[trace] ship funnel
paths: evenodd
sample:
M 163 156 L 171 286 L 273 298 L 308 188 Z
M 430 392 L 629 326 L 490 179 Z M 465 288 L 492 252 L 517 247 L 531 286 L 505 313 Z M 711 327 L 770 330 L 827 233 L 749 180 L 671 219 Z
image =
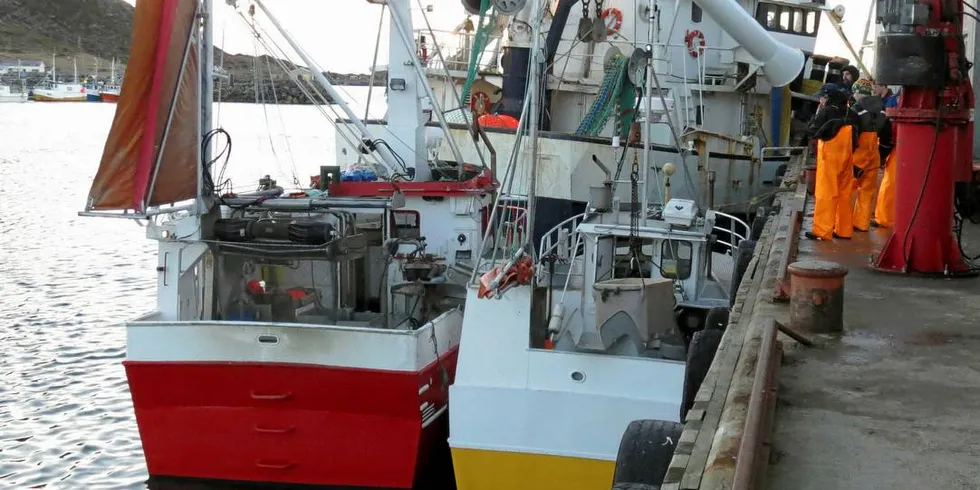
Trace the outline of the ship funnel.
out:
M 762 64 L 765 77 L 773 87 L 782 87 L 793 81 L 802 71 L 805 61 L 804 55 L 800 50 L 787 46 L 773 38 L 755 19 L 734 0 L 695 0 L 695 2 L 752 56 Z

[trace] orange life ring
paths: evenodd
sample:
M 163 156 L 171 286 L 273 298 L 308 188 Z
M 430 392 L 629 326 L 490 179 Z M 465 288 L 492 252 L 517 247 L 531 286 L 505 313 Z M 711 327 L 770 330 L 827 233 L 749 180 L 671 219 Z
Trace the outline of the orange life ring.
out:
M 704 53 L 706 44 L 705 37 L 703 33 L 699 30 L 691 30 L 686 32 L 685 37 L 685 42 L 690 56 L 696 58 Z
M 607 8 L 599 15 L 604 22 L 609 15 L 613 15 L 615 19 L 614 23 L 612 27 L 607 27 L 606 35 L 609 36 L 613 35 L 619 32 L 623 22 L 623 15 L 620 9 L 616 8 Z
M 476 91 L 471 94 L 470 101 L 470 106 L 471 110 L 474 114 L 481 115 L 488 113 L 490 109 L 491 101 L 489 95 L 480 91 Z

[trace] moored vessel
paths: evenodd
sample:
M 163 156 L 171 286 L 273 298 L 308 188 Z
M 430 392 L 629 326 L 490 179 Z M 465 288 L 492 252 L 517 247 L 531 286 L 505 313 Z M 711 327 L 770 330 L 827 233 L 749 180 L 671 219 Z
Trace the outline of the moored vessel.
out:
M 111 73 L 109 82 L 101 87 L 100 94 L 101 100 L 104 102 L 118 102 L 121 90 L 121 85 L 116 77 L 116 66 L 115 59 L 113 59 L 111 65 Z
M 7 85 L 0 85 L 0 103 L 9 103 L 24 102 L 28 101 L 28 93 L 22 91 L 18 92 L 14 92 L 11 86 Z
M 466 266 L 477 253 L 495 183 L 492 164 L 440 159 L 431 151 L 448 141 L 439 128 L 426 128 L 422 117 L 442 118 L 442 112 L 425 103 L 428 91 L 416 56 L 399 33 L 412 31 L 407 0 L 388 1 L 391 26 L 389 86 L 388 131 L 376 131 L 362 123 L 312 59 L 303 52 L 259 0 L 251 14 L 272 24 L 312 70 L 316 85 L 352 123 L 338 126 L 338 139 L 360 141 L 362 160 L 377 178 L 364 181 L 345 180 L 342 166 L 325 165 L 311 186 L 288 190 L 267 176 L 252 193 L 231 193 L 219 179 L 222 154 L 212 155 L 212 141 L 232 136 L 212 124 L 212 1 L 137 2 L 131 53 L 124 76 L 127 81 L 83 215 L 147 220 L 147 238 L 158 242 L 157 293 L 155 309 L 128 322 L 125 368 L 150 475 L 365 488 L 411 488 L 431 475 L 433 467 L 449 468 L 447 390 L 453 378 L 461 324 Z
M 77 61 L 75 67 L 74 82 L 69 83 L 57 80 L 56 73 L 56 58 L 52 56 L 51 79 L 34 86 L 32 99 L 39 102 L 83 102 L 88 100 L 85 88 L 82 84 L 78 83 L 77 70 Z
M 708 124 L 740 124 L 737 100 L 765 100 L 804 77 L 806 56 L 798 49 L 778 40 L 735 0 L 680 2 L 671 10 L 643 1 L 639 15 L 627 22 L 622 17 L 637 10 L 632 4 L 612 2 L 584 8 L 582 18 L 569 17 L 571 2 L 555 2 L 548 19 L 539 2 L 494 2 L 494 6 L 522 5 L 509 13 L 521 30 L 525 61 L 527 95 L 521 94 L 518 116 L 531 135 L 516 131 L 513 156 L 501 182 L 501 200 L 527 196 L 529 221 L 526 237 L 516 250 L 494 250 L 486 240 L 468 289 L 456 379 L 450 390 L 450 442 L 457 485 L 459 489 L 573 489 L 660 488 L 685 420 L 726 329 L 730 302 L 762 229 L 718 210 L 736 194 L 716 200 L 717 178 L 728 182 L 741 170 L 730 161 L 726 173 L 708 173 L 720 134 L 704 139 Z M 595 43 L 595 59 L 584 58 L 605 79 L 591 105 L 567 102 L 586 99 L 582 93 L 562 94 L 552 85 L 550 47 L 567 35 L 568 42 Z M 571 144 L 594 145 L 580 155 L 564 151 L 542 136 L 550 110 L 552 126 L 581 119 L 557 116 L 587 109 L 584 134 L 607 132 L 609 140 L 591 140 L 580 132 Z M 541 219 L 539 192 L 556 196 L 556 183 L 567 178 L 587 200 L 582 209 L 554 222 Z M 800 154 L 805 148 L 788 146 L 751 149 L 762 138 L 744 133 L 728 145 L 746 145 L 745 153 Z M 697 97 L 685 97 L 698 114 L 696 123 L 677 111 L 678 87 L 696 84 Z M 722 57 L 704 48 L 705 35 L 721 40 Z M 697 83 L 675 80 L 686 64 L 697 74 Z M 611 49 L 617 41 L 631 47 L 621 55 Z M 811 12 L 804 6 L 785 6 L 791 16 L 798 12 Z M 683 30 L 689 18 L 701 31 Z M 776 107 L 770 115 L 775 122 L 783 112 Z M 616 106 L 601 108 L 605 97 Z

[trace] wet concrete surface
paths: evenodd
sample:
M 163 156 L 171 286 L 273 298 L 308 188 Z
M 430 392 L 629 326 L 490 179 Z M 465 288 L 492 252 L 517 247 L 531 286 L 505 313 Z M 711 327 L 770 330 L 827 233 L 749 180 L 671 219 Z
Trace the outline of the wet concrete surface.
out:
M 941 488 L 945 490 L 980 489 L 980 283 L 980 279 L 932 279 L 890 275 L 867 270 L 870 254 L 884 243 L 888 231 L 874 229 L 869 233 L 856 232 L 853 240 L 829 242 L 800 241 L 798 260 L 814 259 L 835 261 L 850 269 L 845 281 L 844 335 L 816 337 L 821 345 L 810 350 L 784 339 L 785 355 L 779 375 L 779 394 L 768 484 L 770 490 L 887 489 L 891 490 Z M 968 253 L 980 253 L 980 227 L 968 225 L 963 237 Z M 810 230 L 809 217 L 802 230 Z

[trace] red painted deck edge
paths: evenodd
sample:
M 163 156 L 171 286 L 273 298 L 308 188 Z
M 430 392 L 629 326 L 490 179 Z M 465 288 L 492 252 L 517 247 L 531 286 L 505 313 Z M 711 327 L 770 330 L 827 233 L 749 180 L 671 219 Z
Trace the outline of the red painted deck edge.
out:
M 437 181 L 417 182 L 409 181 L 391 182 L 385 181 L 363 182 L 339 182 L 330 186 L 329 191 L 330 195 L 336 197 L 391 197 L 396 190 L 407 196 L 444 197 L 454 196 L 477 195 L 493 192 L 496 188 L 488 171 L 484 171 L 479 175 L 467 181 Z

